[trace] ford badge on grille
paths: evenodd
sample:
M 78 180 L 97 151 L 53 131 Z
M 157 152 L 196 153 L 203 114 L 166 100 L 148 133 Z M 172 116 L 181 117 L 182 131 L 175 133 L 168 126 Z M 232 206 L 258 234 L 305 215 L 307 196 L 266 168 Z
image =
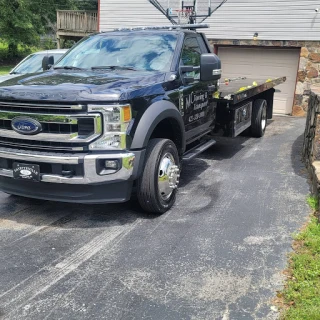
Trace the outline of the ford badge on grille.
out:
M 12 129 L 18 133 L 26 135 L 34 135 L 42 131 L 42 125 L 36 120 L 31 118 L 23 117 L 16 117 L 11 121 L 11 125 Z

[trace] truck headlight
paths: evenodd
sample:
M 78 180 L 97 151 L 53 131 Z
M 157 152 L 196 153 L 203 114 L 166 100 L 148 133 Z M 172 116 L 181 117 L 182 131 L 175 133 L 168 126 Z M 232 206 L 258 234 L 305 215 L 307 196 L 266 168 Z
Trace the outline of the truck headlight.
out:
M 103 134 L 101 138 L 90 144 L 90 150 L 97 150 L 120 149 L 126 149 L 126 132 L 130 122 L 132 118 L 131 106 L 128 104 L 124 105 L 88 105 L 88 112 L 101 112 L 103 115 Z

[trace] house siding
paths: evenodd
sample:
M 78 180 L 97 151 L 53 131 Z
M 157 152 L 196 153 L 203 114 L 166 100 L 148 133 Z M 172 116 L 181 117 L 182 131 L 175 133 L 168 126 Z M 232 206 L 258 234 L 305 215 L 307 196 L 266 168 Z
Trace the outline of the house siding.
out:
M 255 32 L 259 33 L 259 40 L 294 40 L 317 41 L 320 39 L 320 13 L 315 12 L 316 8 L 320 7 L 320 2 L 317 0 L 247 0 L 243 1 L 237 0 L 230 0 L 205 21 L 210 25 L 210 29 L 205 31 L 207 37 L 215 39 L 252 39 Z M 120 1 L 100 0 L 100 30 L 106 31 L 125 26 L 160 25 L 171 24 L 163 15 L 146 0 L 126 0 Z
M 320 36 L 320 12 L 316 14 L 315 9 L 319 7 L 320 3 L 316 0 L 271 0 L 267 1 L 257 0 L 248 0 L 244 1 L 234 0 L 230 0 L 211 17 L 207 20 L 211 27 L 208 33 L 208 37 L 219 39 L 252 39 L 255 32 L 259 34 L 258 40 L 301 40 L 318 41 Z
M 108 31 L 112 30 L 116 28 L 125 27 L 135 27 L 139 26 L 160 25 L 166 25 L 170 24 L 166 17 L 161 14 L 157 9 L 146 0 L 125 0 L 121 1 L 117 0 L 112 1 L 108 0 L 100 0 L 100 31 Z

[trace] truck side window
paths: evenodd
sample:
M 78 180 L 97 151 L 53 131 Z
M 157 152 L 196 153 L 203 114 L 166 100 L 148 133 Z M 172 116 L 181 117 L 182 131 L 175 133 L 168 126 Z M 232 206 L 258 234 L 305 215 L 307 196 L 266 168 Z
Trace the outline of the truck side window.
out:
M 202 53 L 210 53 L 211 49 L 208 49 L 206 44 L 205 44 L 204 40 L 200 34 L 198 34 L 197 39 L 198 42 L 201 48 Z
M 194 66 L 200 66 L 200 62 L 201 50 L 200 46 L 196 37 L 190 37 L 185 39 L 181 57 L 180 65 L 189 66 L 187 65 Z M 194 77 L 194 79 L 199 80 L 200 78 L 200 70 L 197 71 L 189 72 L 188 71 L 187 76 Z

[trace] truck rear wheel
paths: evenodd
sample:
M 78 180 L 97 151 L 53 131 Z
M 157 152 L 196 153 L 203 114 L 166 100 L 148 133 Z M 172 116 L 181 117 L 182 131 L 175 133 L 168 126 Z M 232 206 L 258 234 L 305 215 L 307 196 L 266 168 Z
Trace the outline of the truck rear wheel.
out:
M 175 201 L 180 174 L 179 163 L 179 157 L 177 149 L 175 145 L 171 140 L 165 139 L 151 139 L 147 147 L 146 160 L 144 170 L 137 183 L 137 195 L 139 203 L 144 210 L 151 213 L 163 213 L 171 208 Z
M 252 112 L 252 114 L 251 135 L 254 137 L 262 137 L 264 134 L 266 129 L 267 121 L 267 104 L 266 100 L 262 99 L 258 99 L 254 101 Z

